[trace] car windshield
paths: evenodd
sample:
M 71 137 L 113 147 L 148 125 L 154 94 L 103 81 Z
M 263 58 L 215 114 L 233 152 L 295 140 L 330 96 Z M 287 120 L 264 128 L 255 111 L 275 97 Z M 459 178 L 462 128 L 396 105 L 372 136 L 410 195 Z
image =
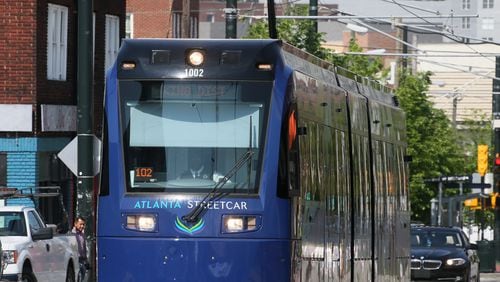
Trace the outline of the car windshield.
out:
M 464 243 L 460 237 L 459 232 L 452 230 L 432 230 L 419 229 L 411 231 L 411 247 L 427 247 L 432 248 L 453 247 L 463 247 Z
M 226 191 L 246 193 L 253 193 L 257 191 L 264 135 L 272 88 L 272 82 L 218 81 L 120 81 L 121 120 L 125 158 L 125 170 L 127 177 L 127 192 L 202 192 L 211 190 L 250 149 L 253 153 L 252 158 L 245 161 L 244 166 L 235 173 L 223 187 Z
M 0 212 L 0 236 L 27 236 L 26 230 L 26 226 L 23 214 L 22 212 Z

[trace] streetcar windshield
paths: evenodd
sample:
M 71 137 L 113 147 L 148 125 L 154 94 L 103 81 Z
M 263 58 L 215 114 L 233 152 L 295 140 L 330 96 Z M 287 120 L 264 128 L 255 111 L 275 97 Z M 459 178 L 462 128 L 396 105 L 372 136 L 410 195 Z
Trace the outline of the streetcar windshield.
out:
M 250 149 L 254 155 L 222 186 L 225 191 L 252 193 L 256 192 L 260 168 L 260 158 L 272 86 L 272 82 L 214 81 L 120 81 L 121 120 L 128 192 L 149 192 L 156 191 L 173 192 L 177 191 L 200 192 L 211 189 L 228 174 L 234 166 Z

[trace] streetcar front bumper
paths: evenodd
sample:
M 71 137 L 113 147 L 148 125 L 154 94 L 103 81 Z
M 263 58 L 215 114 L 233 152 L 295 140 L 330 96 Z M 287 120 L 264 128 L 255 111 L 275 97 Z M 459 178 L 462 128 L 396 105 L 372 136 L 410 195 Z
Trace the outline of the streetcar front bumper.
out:
M 288 281 L 290 277 L 290 241 L 286 240 L 258 239 L 237 239 L 177 238 L 135 238 L 113 237 L 99 237 L 98 242 L 98 275 L 99 281 L 236 281 Z

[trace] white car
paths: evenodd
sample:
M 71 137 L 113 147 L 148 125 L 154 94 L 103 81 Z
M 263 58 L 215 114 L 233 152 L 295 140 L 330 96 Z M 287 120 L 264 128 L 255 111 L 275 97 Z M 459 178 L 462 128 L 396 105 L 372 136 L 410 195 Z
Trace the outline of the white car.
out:
M 1 281 L 49 281 L 54 282 L 61 281 L 76 281 L 78 270 L 78 254 L 76 238 L 73 234 L 54 234 L 54 228 L 46 225 L 34 208 L 21 206 L 8 206 L 4 207 L 0 207 L 0 238 L 2 249 L 2 260 L 5 265 Z

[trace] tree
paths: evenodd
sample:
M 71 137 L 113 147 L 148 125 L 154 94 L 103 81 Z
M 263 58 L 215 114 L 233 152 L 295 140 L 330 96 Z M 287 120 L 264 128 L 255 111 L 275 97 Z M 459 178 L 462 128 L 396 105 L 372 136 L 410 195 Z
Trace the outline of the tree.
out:
M 464 120 L 463 125 L 463 129 L 459 131 L 461 145 L 465 152 L 463 165 L 466 174 L 471 174 L 477 172 L 478 145 L 485 144 L 489 146 L 490 150 L 490 159 L 494 158 L 494 149 L 491 143 L 493 137 L 490 125 L 492 120 L 483 113 L 475 112 L 473 118 Z M 478 209 L 471 212 L 466 212 L 464 218 L 464 223 L 480 224 L 481 228 L 494 227 L 494 215 L 492 210 L 488 209 Z
M 492 131 L 490 126 L 491 122 L 491 119 L 487 117 L 485 113 L 474 112 L 474 117 L 471 119 L 465 119 L 463 123 L 463 129 L 458 132 L 461 147 L 463 148 L 465 153 L 464 162 L 465 173 L 471 174 L 477 172 L 477 146 L 480 144 L 484 144 L 489 145 L 490 151 L 490 156 L 493 156 L 493 147 L 491 146 L 492 136 Z
M 346 55 L 337 55 L 332 57 L 331 60 L 334 64 L 340 66 L 349 70 L 361 76 L 367 77 L 374 80 L 378 81 L 382 80 L 386 78 L 388 73 L 388 69 L 384 69 L 383 64 L 381 59 L 377 57 L 371 57 L 360 55 L 344 54 Z M 364 52 L 363 48 L 359 46 L 354 38 L 351 38 L 348 48 L 349 52 Z
M 331 58 L 331 50 L 324 48 L 321 44 L 325 42 L 323 38 L 324 33 L 319 33 L 314 30 L 313 21 L 309 20 L 305 20 L 285 19 L 278 22 L 276 28 L 279 34 L 279 38 L 296 47 L 323 59 Z M 267 21 L 259 21 L 252 24 L 249 29 L 248 34 L 245 38 L 262 39 L 269 38 L 268 31 L 268 25 Z M 308 14 L 308 5 L 296 5 L 289 8 L 286 12 L 287 15 L 295 15 L 304 16 Z
M 461 171 L 460 168 L 463 163 L 463 152 L 456 142 L 456 133 L 443 111 L 433 108 L 433 104 L 428 100 L 426 94 L 428 89 L 430 73 L 419 73 L 415 75 L 402 74 L 400 81 L 400 85 L 396 92 L 402 108 L 405 110 L 407 123 L 408 154 L 414 157 L 410 167 L 410 197 L 412 212 L 412 220 L 428 223 L 430 219 L 430 200 L 436 197 L 437 193 L 436 188 L 425 183 L 424 179 L 447 175 L 453 175 Z

